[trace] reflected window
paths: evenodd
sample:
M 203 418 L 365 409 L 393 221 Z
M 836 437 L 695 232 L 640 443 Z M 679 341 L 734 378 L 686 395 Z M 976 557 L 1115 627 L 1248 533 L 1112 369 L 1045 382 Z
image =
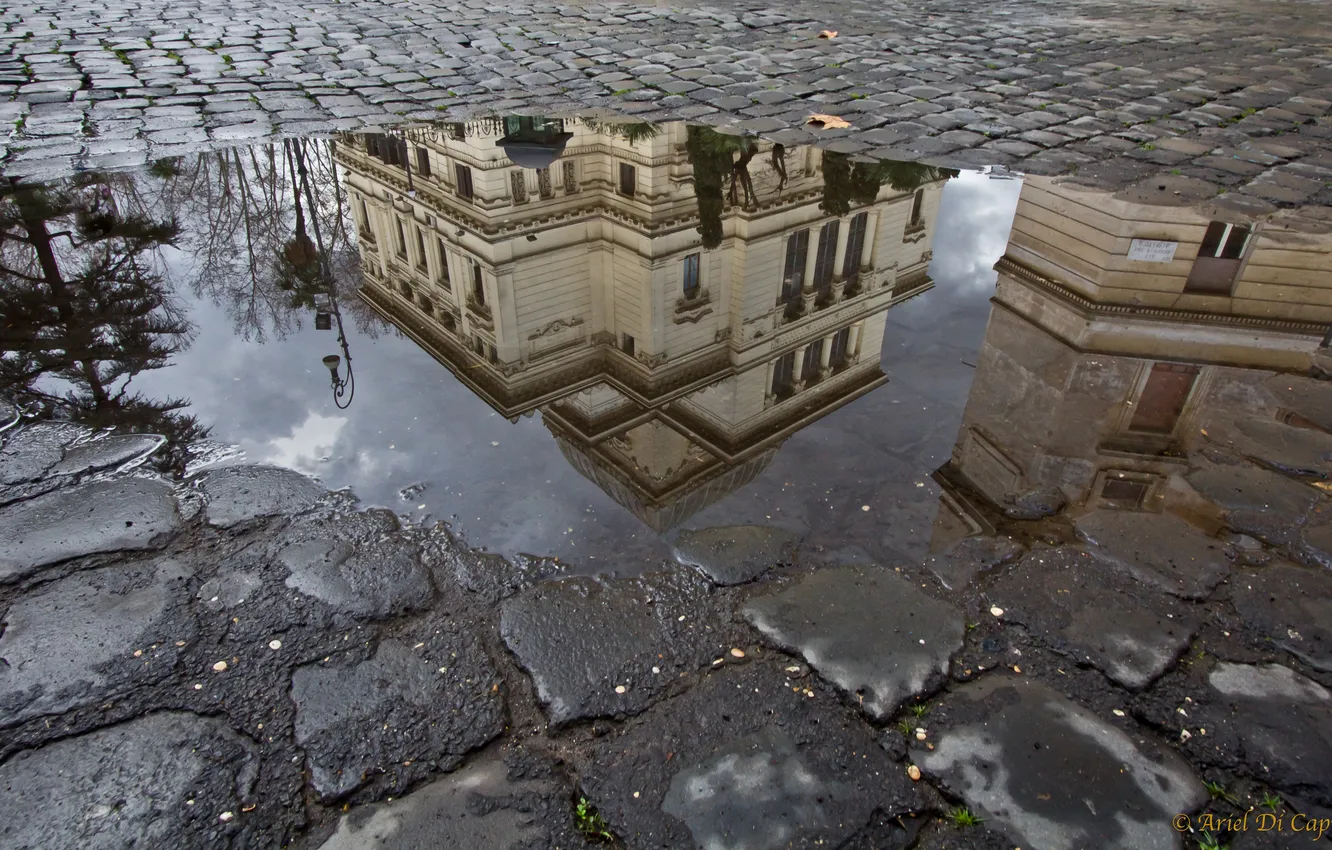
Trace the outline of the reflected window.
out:
M 369 216 L 368 206 L 363 198 L 359 200 L 360 225 L 361 235 L 367 242 L 374 242 L 375 239 Z
M 634 355 L 635 351 L 635 339 L 632 335 L 625 333 L 621 333 L 621 350 L 628 355 Z
M 829 361 L 832 368 L 839 368 L 847 363 L 850 328 L 846 327 L 834 334 L 831 341 L 831 348 Z
M 424 272 L 428 266 L 426 243 L 424 233 L 420 227 L 415 228 L 417 245 L 417 268 Z
M 470 167 L 460 164 L 455 164 L 456 194 L 460 197 L 471 200 L 474 196 L 472 175 Z
M 696 253 L 685 257 L 683 261 L 683 294 L 685 299 L 692 300 L 698 297 L 700 290 L 700 255 Z
M 421 310 L 427 314 L 433 316 L 434 312 L 434 306 L 432 301 L 425 295 L 421 295 L 418 300 L 419 305 Z
M 402 167 L 407 166 L 407 153 L 408 147 L 406 141 L 400 138 L 381 134 L 367 134 L 365 140 L 367 153 L 387 165 Z
M 807 229 L 791 234 L 787 241 L 785 265 L 782 282 L 781 300 L 789 301 L 798 295 L 803 285 L 804 271 L 806 263 L 810 231 Z
M 1129 427 L 1129 431 L 1168 435 L 1173 433 L 1199 373 L 1198 366 L 1174 363 L 1154 363 L 1136 403 Z
M 395 217 L 395 221 L 397 234 L 397 252 L 399 256 L 405 258 L 407 249 L 406 246 L 406 239 L 404 225 L 401 219 Z
M 1107 477 L 1102 487 L 1101 498 L 1117 507 L 1136 509 L 1141 507 L 1149 487 L 1149 482 L 1118 477 L 1113 478 Z
M 827 223 L 821 228 L 815 265 L 813 285 L 819 295 L 820 299 L 826 298 L 830 293 L 833 274 L 837 239 L 840 227 L 839 222 L 834 220 Z
M 437 277 L 437 282 L 446 290 L 451 289 L 451 280 L 450 276 L 447 252 L 443 240 L 437 237 L 437 243 L 439 270 Z
M 825 340 L 819 339 L 807 346 L 805 350 L 801 366 L 802 380 L 809 381 L 814 379 L 817 374 L 819 367 Z
M 621 194 L 631 197 L 635 195 L 637 180 L 635 167 L 626 163 L 619 163 L 619 190 Z
M 908 227 L 912 229 L 923 227 L 923 211 L 924 189 L 919 189 L 914 193 Z
M 482 269 L 478 262 L 472 260 L 472 293 L 474 301 L 479 305 L 485 306 L 486 302 L 485 290 Z
M 1252 237 L 1252 229 L 1246 225 L 1235 225 L 1213 220 L 1209 225 L 1204 235 L 1198 254 L 1185 285 L 1185 293 L 1230 294 Z
M 858 281 L 861 261 L 867 228 L 868 213 L 862 211 L 850 220 L 846 252 L 843 263 L 842 276 L 848 288 L 853 289 Z
M 493 345 L 487 345 L 487 354 L 486 354 L 488 362 L 494 364 L 498 362 L 497 348 Z
M 451 313 L 444 311 L 441 317 L 441 323 L 445 330 L 449 331 L 451 333 L 456 333 L 457 329 L 457 324 L 455 318 Z
M 780 398 L 791 394 L 794 386 L 794 368 L 796 353 L 792 351 L 778 358 L 774 364 L 771 390 L 771 394 Z
M 425 177 L 432 177 L 432 172 L 430 162 L 428 149 L 424 147 L 416 147 L 417 169 L 419 175 Z

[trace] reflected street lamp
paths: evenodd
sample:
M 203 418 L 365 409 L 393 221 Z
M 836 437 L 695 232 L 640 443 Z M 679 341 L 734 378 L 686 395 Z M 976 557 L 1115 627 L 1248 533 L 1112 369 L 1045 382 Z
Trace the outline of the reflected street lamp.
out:
M 322 364 L 329 370 L 335 405 L 341 410 L 349 406 L 354 396 L 355 386 L 351 358 L 337 301 L 330 282 L 329 293 L 317 293 L 314 298 L 316 309 L 316 328 L 322 330 L 331 329 L 332 321 L 336 319 L 338 334 L 338 341 L 343 355 L 331 354 L 322 358 Z M 345 380 L 339 375 L 340 364 L 345 358 L 347 368 Z

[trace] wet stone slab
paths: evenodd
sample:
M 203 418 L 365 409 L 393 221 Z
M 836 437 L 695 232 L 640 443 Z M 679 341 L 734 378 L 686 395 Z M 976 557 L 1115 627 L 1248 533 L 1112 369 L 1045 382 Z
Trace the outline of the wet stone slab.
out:
M 1232 603 L 1247 625 L 1301 661 L 1318 670 L 1332 673 L 1332 575 L 1318 568 L 1299 567 L 1286 563 L 1279 563 L 1260 569 L 1237 572 L 1230 581 Z
M 1318 491 L 1283 475 L 1249 463 L 1222 464 L 1205 463 L 1185 475 L 1186 480 L 1199 494 L 1220 508 L 1228 526 L 1232 529 L 1276 545 L 1284 545 L 1292 542 L 1297 529 L 1320 498 Z
M 18 848 L 117 850 L 128 847 L 229 847 L 258 772 L 258 759 L 252 744 L 229 729 L 222 720 L 166 711 L 76 737 L 62 739 L 35 751 L 20 752 L 0 766 L 0 810 L 24 815 L 0 820 L 0 846 Z
M 664 702 L 612 735 L 599 739 L 583 771 L 585 791 L 628 848 L 735 847 L 763 850 L 791 847 L 840 846 L 862 828 L 876 810 L 889 817 L 920 809 L 924 802 L 901 766 L 890 761 L 865 723 L 837 721 L 843 710 L 834 694 L 823 689 L 809 698 L 774 665 L 757 663 L 731 666 L 710 675 L 681 696 Z
M 170 559 L 76 573 L 17 599 L 5 613 L 5 629 L 0 639 L 0 725 L 14 724 L 42 715 L 52 715 L 101 701 L 134 686 L 161 679 L 172 672 L 178 651 L 174 642 L 192 637 L 194 626 L 188 612 L 177 607 L 186 597 L 184 582 L 191 572 L 187 564 Z
M 164 482 L 146 479 L 123 479 L 85 484 L 36 497 L 0 510 L 0 582 L 22 578 L 43 566 L 89 554 L 149 548 L 178 526 L 180 521 L 171 487 Z
M 1234 448 L 1247 456 L 1292 474 L 1326 479 L 1332 471 L 1332 435 L 1316 429 L 1297 427 L 1273 420 L 1245 418 L 1235 421 L 1230 431 Z
M 729 526 L 682 532 L 675 541 L 674 556 L 681 564 L 696 567 L 718 585 L 734 585 L 752 581 L 775 565 L 791 563 L 800 540 L 799 535 L 782 529 L 762 526 Z
M 1093 544 L 1099 555 L 1118 564 L 1140 579 L 1183 598 L 1204 598 L 1226 577 L 1230 567 L 1220 540 L 1207 536 L 1178 517 L 1164 513 L 1104 510 L 1096 510 L 1076 520 L 1077 530 Z
M 207 499 L 206 517 L 209 523 L 223 528 L 261 517 L 296 514 L 312 506 L 326 492 L 319 484 L 304 476 L 290 470 L 274 467 L 243 466 L 225 468 L 208 474 L 201 485 Z
M 609 580 L 581 577 L 542 583 L 507 599 L 500 608 L 500 630 L 505 643 L 531 677 L 553 727 L 576 720 L 641 712 L 671 687 L 680 675 L 706 665 L 728 647 L 709 583 L 691 570 L 676 569 L 631 579 Z
M 1188 765 L 1165 746 L 1141 734 L 1116 728 L 1042 684 L 996 673 L 951 692 L 946 714 L 935 720 L 943 726 L 934 750 L 918 749 L 911 754 L 925 772 L 987 819 L 987 825 L 1005 830 L 1017 846 L 1064 850 L 1091 850 L 1132 847 L 1136 850 L 1173 850 L 1179 846 L 1170 816 L 1199 807 L 1208 796 Z
M 296 706 L 295 739 L 305 750 L 313 787 L 320 796 L 330 800 L 360 787 L 371 773 L 394 773 L 406 762 L 426 762 L 440 770 L 453 769 L 465 754 L 502 733 L 504 720 L 498 677 L 477 637 L 459 624 L 441 625 L 420 640 L 421 648 L 398 639 L 384 640 L 369 658 L 357 658 L 352 652 L 298 668 L 292 676 L 292 698 Z
M 434 848 L 488 848 L 512 850 L 549 846 L 549 834 L 533 811 L 544 802 L 558 803 L 561 816 L 567 817 L 567 793 L 549 779 L 521 779 L 510 781 L 504 764 L 499 759 L 489 758 L 470 763 L 396 800 L 358 809 L 340 819 L 335 833 L 320 845 L 320 850 L 430 850 Z
M 872 565 L 824 569 L 810 574 L 780 591 L 755 597 L 744 607 L 743 615 L 775 645 L 799 654 L 826 679 L 859 698 L 864 711 L 877 718 L 891 717 L 903 701 L 936 687 L 946 676 L 952 654 L 962 646 L 965 624 L 961 611 L 922 592 L 917 585 L 886 569 Z
M 925 560 L 924 566 L 932 572 L 946 588 L 956 590 L 967 586 L 978 576 L 1014 559 L 1025 553 L 1025 548 L 1015 540 L 1005 537 L 984 537 L 975 536 L 962 539 L 941 554 L 933 555 Z
M 1203 757 L 1210 758 L 1217 752 L 1232 753 L 1254 778 L 1322 807 L 1332 807 L 1332 726 L 1332 696 L 1326 688 L 1280 664 L 1249 665 L 1221 662 L 1208 674 L 1208 696 L 1192 712 L 1191 724 L 1208 730 L 1205 739 L 1195 731 L 1188 744 L 1201 750 Z
M 1123 569 L 1074 546 L 1031 552 L 990 587 L 990 599 L 1002 610 L 1005 621 L 1021 623 L 1055 649 L 1099 669 L 1114 681 L 1131 688 L 1142 688 L 1162 674 L 1188 645 L 1196 628 L 1195 615 L 1181 602 L 1137 581 Z
M 105 437 L 70 447 L 59 462 L 49 469 L 50 475 L 75 476 L 116 466 L 122 466 L 149 455 L 158 450 L 164 443 L 164 437 L 148 434 L 128 434 Z
M 0 485 L 13 485 L 36 480 L 44 475 L 64 457 L 65 447 L 92 433 L 91 429 L 67 423 L 53 422 L 39 422 L 21 427 L 7 435 L 3 446 L 0 450 Z M 7 422 L 9 418 L 0 413 L 0 423 Z
M 363 617 L 382 618 L 429 607 L 435 596 L 428 571 L 420 563 L 412 547 L 391 542 L 356 545 L 343 540 L 322 538 L 286 547 L 280 552 L 278 558 L 288 571 L 286 585 L 333 608 L 337 612 Z

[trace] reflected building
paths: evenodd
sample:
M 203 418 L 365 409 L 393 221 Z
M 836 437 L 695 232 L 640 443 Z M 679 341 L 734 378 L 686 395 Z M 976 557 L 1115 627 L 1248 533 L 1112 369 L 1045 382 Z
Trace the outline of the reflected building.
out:
M 997 264 L 998 283 L 960 433 L 950 460 L 935 476 L 947 491 L 936 527 L 936 550 L 961 533 L 986 531 L 986 514 L 975 502 L 1001 508 L 1016 493 L 1056 486 L 1076 505 L 1137 510 L 1176 509 L 1190 498 L 1179 478 L 1198 462 L 1189 454 L 1207 443 L 1243 447 L 1276 438 L 1287 425 L 1326 430 L 1332 421 L 1313 423 L 1291 412 L 1293 396 L 1318 385 L 1304 377 L 1327 351 L 1319 347 L 1332 318 L 1332 221 L 1320 209 L 1290 210 L 1257 219 L 1196 200 L 1157 181 L 1112 196 L 1042 178 L 1027 178 L 1006 253 Z
M 654 126 L 516 117 L 343 138 L 337 146 L 364 264 L 363 298 L 505 418 L 539 413 L 571 465 L 655 530 L 666 530 L 759 475 L 787 436 L 887 381 L 879 366 L 887 309 L 931 287 L 926 271 L 945 173 L 916 165 L 884 168 L 811 148 L 789 148 L 672 123 Z

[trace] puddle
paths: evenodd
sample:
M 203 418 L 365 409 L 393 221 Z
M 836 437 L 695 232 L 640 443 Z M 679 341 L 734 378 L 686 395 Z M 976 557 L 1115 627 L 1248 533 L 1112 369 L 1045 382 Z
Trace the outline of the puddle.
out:
M 1315 210 L 1282 212 L 1258 222 L 1170 185 L 1147 182 L 1113 196 L 1065 182 L 879 160 L 686 125 L 514 117 L 243 147 L 162 161 L 139 173 L 91 173 L 43 187 L 9 186 L 5 226 L 30 245 L 10 274 L 4 392 L 19 403 L 102 426 L 166 434 L 175 471 L 242 460 L 291 467 L 421 524 L 443 519 L 475 545 L 504 554 L 553 554 L 579 571 L 638 571 L 667 557 L 678 530 L 755 522 L 795 531 L 828 560 L 918 561 L 963 536 L 1043 513 L 1056 496 L 1077 508 L 1168 509 L 1214 531 L 1219 513 L 1181 481 L 1193 449 L 1261 459 L 1290 435 L 1251 427 L 1233 449 L 1233 410 L 1261 419 L 1290 415 L 1265 384 L 1272 370 L 1309 371 L 1323 326 L 1297 289 L 1326 261 L 1328 221 Z M 1325 427 L 1306 411 L 1297 422 Z
M 22 318 L 48 337 L 102 334 L 83 357 L 26 360 L 8 376 L 8 394 L 96 423 L 166 432 L 182 465 L 187 443 L 201 435 L 236 450 L 196 453 L 190 463 L 243 460 L 289 466 L 423 523 L 443 518 L 475 544 L 503 553 L 541 552 L 592 570 L 634 570 L 667 556 L 676 529 L 740 522 L 771 523 L 810 535 L 811 543 L 887 558 L 923 555 L 940 495 L 929 474 L 947 457 L 969 386 L 991 291 L 1019 187 L 1016 181 L 723 135 L 704 127 L 513 118 L 239 148 L 158 162 L 148 172 L 95 174 L 9 196 L 29 234 L 48 233 L 63 280 L 91 273 L 98 285 L 68 292 L 68 319 L 53 287 Z M 74 228 L 93 241 L 77 249 L 58 233 Z M 342 387 L 338 396 L 324 359 L 334 354 Z

